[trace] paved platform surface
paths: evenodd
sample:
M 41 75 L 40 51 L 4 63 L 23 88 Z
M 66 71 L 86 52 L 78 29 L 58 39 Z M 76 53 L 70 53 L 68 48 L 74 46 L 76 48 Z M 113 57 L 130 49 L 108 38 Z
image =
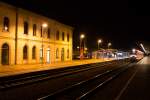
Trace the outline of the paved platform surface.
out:
M 30 64 L 26 65 L 10 65 L 0 66 L 0 77 L 8 76 L 13 75 L 27 73 L 37 71 L 52 69 L 55 69 L 60 68 L 73 66 L 78 65 L 80 65 L 92 63 L 103 62 L 112 60 L 110 59 L 90 59 L 88 60 L 76 60 L 63 62 L 59 62 L 51 64 L 36 64 L 28 65 Z
M 122 92 L 121 98 L 118 100 L 150 100 L 150 57 L 146 57 L 144 58 L 137 64 L 137 68 L 131 79 L 128 83 L 129 83 Z

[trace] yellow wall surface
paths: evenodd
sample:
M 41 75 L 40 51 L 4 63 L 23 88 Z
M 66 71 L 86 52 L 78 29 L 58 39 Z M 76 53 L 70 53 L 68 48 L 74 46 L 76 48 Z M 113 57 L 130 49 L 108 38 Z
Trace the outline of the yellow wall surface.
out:
M 53 63 L 62 61 L 61 58 L 61 51 L 63 47 L 64 49 L 64 61 L 67 61 L 72 60 L 72 40 L 73 28 L 67 25 L 65 25 L 59 22 L 40 15 L 36 14 L 32 12 L 27 11 L 20 8 L 16 8 L 10 5 L 0 2 L 0 46 L 1 48 L 3 44 L 6 43 L 9 45 L 9 64 L 11 65 L 15 64 L 15 61 L 16 61 L 16 64 L 37 64 L 41 63 L 40 60 L 40 50 L 43 46 L 43 63 L 47 63 L 47 51 L 50 50 L 50 63 Z M 9 32 L 3 31 L 4 26 L 3 25 L 3 20 L 5 16 L 9 18 Z M 28 59 L 24 60 L 23 57 L 23 47 L 26 45 L 28 49 Z M 50 31 L 50 38 L 47 38 L 47 33 L 42 32 L 44 33 L 43 37 L 41 37 L 41 26 L 42 28 L 42 30 L 47 30 L 49 27 Z M 28 22 L 28 34 L 24 34 L 24 23 L 25 21 Z M 34 45 L 36 48 L 36 59 L 32 59 L 32 49 Z M 36 36 L 33 36 L 33 24 L 36 24 L 37 27 L 36 32 Z M 60 35 L 59 40 L 56 40 L 56 32 L 59 31 L 60 33 Z M 57 59 L 56 57 L 56 51 L 57 47 L 59 50 L 59 55 Z M 45 22 L 47 25 L 48 26 L 44 29 L 42 26 Z M 62 38 L 62 35 L 63 31 L 65 35 L 64 40 L 63 42 Z M 69 58 L 67 58 L 67 51 L 69 48 Z M 67 40 L 67 34 L 69 34 L 69 43 Z M 0 48 L 0 55 L 2 55 L 2 50 Z M 0 58 L 0 65 L 1 63 L 2 56 Z M 18 23 L 17 25 L 16 23 L 16 18 Z M 16 49 L 16 54 L 15 51 L 15 47 Z M 16 60 L 15 60 L 15 56 L 16 56 Z

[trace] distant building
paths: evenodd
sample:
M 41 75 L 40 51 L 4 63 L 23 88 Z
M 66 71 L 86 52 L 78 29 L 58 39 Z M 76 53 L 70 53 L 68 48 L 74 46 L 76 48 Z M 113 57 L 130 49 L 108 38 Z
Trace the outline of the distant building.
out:
M 116 49 L 103 49 L 96 51 L 92 52 L 92 58 L 99 59 L 109 58 L 116 59 L 120 59 L 129 58 L 130 54 L 129 56 L 129 52 L 124 51 L 120 51 Z
M 0 2 L 0 65 L 7 65 L 22 64 L 26 64 L 53 63 L 63 61 L 68 61 L 72 60 L 72 42 L 73 28 L 67 25 L 65 25 L 56 21 L 40 15 L 31 12 L 20 8 L 17 8 L 13 6 Z

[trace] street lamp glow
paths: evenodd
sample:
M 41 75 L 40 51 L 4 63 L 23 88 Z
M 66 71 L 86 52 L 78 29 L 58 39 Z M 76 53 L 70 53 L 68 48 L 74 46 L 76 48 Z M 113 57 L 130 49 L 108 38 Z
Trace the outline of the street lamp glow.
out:
M 108 46 L 111 46 L 113 44 L 109 43 L 108 42 Z
M 99 49 L 99 44 L 103 41 L 100 39 L 98 39 L 97 43 L 98 41 L 98 51 Z
M 46 28 L 48 26 L 45 22 L 44 24 L 43 22 L 42 27 Z
M 136 49 L 135 50 L 133 47 L 132 52 L 135 53 Z
M 99 38 L 98 43 L 101 43 L 103 41 L 100 39 Z
M 77 46 L 77 50 L 78 49 L 81 47 Z
M 83 34 L 81 34 L 80 37 L 82 39 L 86 36 Z
M 109 41 L 108 46 L 108 50 L 111 45 L 112 45 Z
M 83 59 L 84 57 L 84 40 L 85 36 L 86 35 L 82 34 L 80 36 L 80 59 Z M 82 44 L 83 41 L 83 46 Z
M 5 25 L 4 30 L 7 31 L 8 29 L 7 25 L 6 27 Z
M 85 46 L 85 50 L 88 50 L 87 46 L 86 48 Z

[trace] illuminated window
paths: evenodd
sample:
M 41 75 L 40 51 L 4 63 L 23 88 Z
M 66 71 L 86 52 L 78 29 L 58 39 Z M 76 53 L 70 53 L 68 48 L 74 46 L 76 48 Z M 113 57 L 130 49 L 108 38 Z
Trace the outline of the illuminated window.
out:
M 33 36 L 36 36 L 36 28 L 37 30 L 36 24 L 33 24 Z
M 48 31 L 47 38 L 50 38 L 50 28 L 48 28 Z
M 64 42 L 64 35 L 65 35 L 63 31 L 62 35 L 62 39 Z
M 67 40 L 69 43 L 69 32 L 67 35 Z
M 59 31 L 57 31 L 56 34 L 56 40 L 59 40 Z
M 2 45 L 2 49 L 0 50 L 2 50 L 1 61 L 2 65 L 8 65 L 9 63 L 9 45 L 6 43 Z
M 24 34 L 28 34 L 28 22 L 25 21 L 24 24 Z
M 27 52 L 28 54 L 27 50 L 27 46 L 25 45 L 23 49 L 23 58 L 25 61 L 28 57 Z
M 69 48 L 67 51 L 67 58 L 69 58 Z
M 59 56 L 59 49 L 57 47 L 56 52 L 56 57 L 58 60 Z
M 9 18 L 8 17 L 4 17 L 3 28 L 4 31 L 9 31 Z
M 32 59 L 35 59 L 36 57 L 36 49 L 35 45 L 32 49 Z

